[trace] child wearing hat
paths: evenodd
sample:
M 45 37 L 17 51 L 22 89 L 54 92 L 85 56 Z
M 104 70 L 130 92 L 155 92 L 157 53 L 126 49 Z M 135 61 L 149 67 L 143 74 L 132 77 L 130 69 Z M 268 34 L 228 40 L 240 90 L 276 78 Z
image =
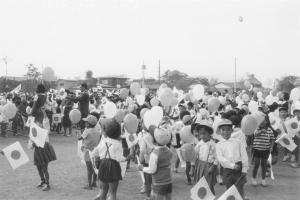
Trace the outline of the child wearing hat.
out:
M 259 165 L 261 165 L 261 170 L 262 170 L 261 174 L 262 178 L 262 182 L 261 183 L 263 187 L 267 186 L 265 178 L 266 177 L 267 165 L 267 161 L 269 156 L 272 151 L 273 146 L 275 139 L 273 132 L 269 127 L 268 129 L 268 118 L 266 115 L 265 118 L 261 124 L 260 124 L 258 129 L 254 132 L 253 147 L 253 155 L 254 167 L 252 173 L 252 185 L 257 187 L 257 183 L 256 178 Z
M 139 170 L 145 173 L 152 174 L 152 187 L 155 200 L 160 200 L 162 199 L 171 200 L 172 186 L 171 167 L 172 153 L 166 145 L 170 142 L 171 138 L 171 133 L 165 129 L 161 128 L 156 128 L 154 131 L 154 137 L 153 135 L 155 147 L 150 155 L 149 162 L 149 167 L 144 167 L 141 165 L 137 166 Z
M 96 180 L 97 176 L 94 170 L 91 158 L 90 159 L 90 154 L 89 152 L 94 150 L 94 149 L 98 144 L 100 140 L 100 132 L 95 128 L 98 122 L 97 118 L 96 117 L 92 115 L 88 115 L 87 117 L 82 120 L 86 122 L 86 128 L 82 134 L 78 139 L 79 140 L 83 140 L 82 151 L 83 151 L 84 159 L 85 160 L 87 169 L 88 185 L 83 188 L 86 189 L 90 190 L 94 187 L 96 187 Z
M 103 135 L 105 139 L 99 143 L 99 145 L 92 151 L 92 156 L 98 155 L 100 158 L 100 163 L 98 177 L 100 181 L 100 195 L 95 199 L 100 200 L 105 200 L 109 191 L 109 196 L 111 200 L 117 200 L 117 191 L 120 179 L 121 181 L 122 179 L 120 163 L 127 160 L 123 155 L 123 151 L 122 144 L 120 140 L 121 130 L 121 125 L 114 119 L 106 119 L 103 123 L 102 129 L 103 127 Z
M 219 123 L 217 128 L 222 136 L 224 140 L 221 141 L 216 144 L 216 151 L 217 159 L 223 168 L 223 181 L 227 189 L 228 189 L 234 184 L 238 190 L 243 199 L 245 200 L 247 199 L 244 194 L 244 185 L 246 182 L 246 175 L 248 168 L 248 156 L 246 150 L 242 145 L 240 141 L 236 139 L 231 137 L 233 130 L 231 121 L 227 119 L 222 119 Z
M 196 127 L 196 132 L 195 136 L 197 137 L 199 141 L 196 146 L 195 148 L 196 158 L 195 167 L 194 180 L 196 184 L 201 178 L 201 177 L 205 176 L 206 179 L 211 190 L 213 194 L 215 194 L 214 187 L 214 186 L 217 182 L 217 177 L 216 179 L 217 171 L 217 166 L 218 164 L 216 156 L 216 145 L 212 138 L 213 130 L 212 126 L 211 125 L 207 120 L 204 120 L 199 122 Z
M 300 134 L 298 131 L 298 134 L 293 137 L 293 139 L 295 143 L 297 146 L 295 150 L 294 149 L 293 154 L 295 158 L 295 159 L 293 163 L 291 163 L 291 167 L 295 168 L 299 168 L 300 167 L 299 158 L 299 150 L 300 140 L 299 136 L 300 138 Z M 293 114 L 297 120 L 298 122 L 298 126 L 300 123 L 300 102 L 299 102 L 295 103 L 295 104 L 293 108 Z

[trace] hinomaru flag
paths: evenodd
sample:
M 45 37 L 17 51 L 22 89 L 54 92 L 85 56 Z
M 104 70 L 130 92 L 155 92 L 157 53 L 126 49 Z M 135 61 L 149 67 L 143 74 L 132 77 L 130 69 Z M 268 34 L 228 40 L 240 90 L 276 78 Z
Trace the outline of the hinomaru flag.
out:
M 235 185 L 233 185 L 226 191 L 224 191 L 226 192 L 217 199 L 219 200 L 243 200 L 243 199 L 239 193 Z
M 291 138 L 295 136 L 296 134 L 299 138 L 300 136 L 300 124 L 298 120 L 297 121 L 297 117 L 295 117 L 291 119 L 286 121 L 285 124 L 285 125 L 287 129 L 288 134 L 292 137 Z
M 294 151 L 297 146 L 291 138 L 289 134 L 283 134 L 282 136 L 278 138 L 275 142 L 280 144 L 282 146 L 286 148 L 290 151 L 292 151 L 290 152 Z
M 129 133 L 125 131 L 125 135 L 126 141 L 128 145 L 128 148 L 130 148 L 137 144 L 138 140 L 138 136 L 137 138 L 136 134 L 129 134 Z
M 43 148 L 47 137 L 48 135 L 48 130 L 46 129 L 44 129 L 40 127 L 35 123 L 31 123 L 30 129 L 30 133 L 29 136 L 32 141 L 39 147 L 42 147 Z
M 191 199 L 194 200 L 214 200 L 215 198 L 215 197 L 211 191 L 207 182 L 204 176 L 203 176 L 194 187 L 190 190 L 191 194 Z
M 15 169 L 21 166 L 22 165 L 26 164 L 29 160 L 28 156 L 27 155 L 19 142 L 16 142 L 8 146 L 2 150 L 4 153 L 4 154 L 9 162 L 12 168 Z

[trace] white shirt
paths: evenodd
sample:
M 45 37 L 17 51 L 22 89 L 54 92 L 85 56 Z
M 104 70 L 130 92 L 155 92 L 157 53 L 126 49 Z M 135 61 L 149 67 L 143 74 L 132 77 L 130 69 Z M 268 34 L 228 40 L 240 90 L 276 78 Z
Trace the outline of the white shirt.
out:
M 212 140 L 207 141 L 209 142 L 205 142 L 202 140 L 200 141 L 199 141 L 195 147 L 196 156 L 197 156 L 199 160 L 206 162 L 212 163 L 216 165 L 218 164 L 216 154 L 216 145 L 214 141 Z
M 234 128 L 234 132 L 231 134 L 231 138 L 233 138 L 238 139 L 245 148 L 247 147 L 246 138 L 245 134 L 244 134 L 240 128 L 236 128 L 235 130 Z
M 241 161 L 242 163 L 242 172 L 246 173 L 248 169 L 248 156 L 246 150 L 242 145 L 240 141 L 234 138 L 230 138 L 227 140 L 223 140 L 216 144 L 216 151 L 218 162 L 225 168 L 233 169 L 236 163 Z
M 100 142 L 98 146 L 94 149 L 92 153 L 92 154 L 94 158 L 97 154 L 100 158 L 100 159 L 109 158 L 109 157 L 110 154 L 110 158 L 115 160 L 119 162 L 125 161 L 125 157 L 123 155 L 123 150 L 121 142 L 118 140 L 112 139 L 107 137 L 105 140 Z M 106 144 L 107 144 L 109 148 L 108 149 L 109 154 L 108 156 L 108 153 L 106 157 L 107 148 Z

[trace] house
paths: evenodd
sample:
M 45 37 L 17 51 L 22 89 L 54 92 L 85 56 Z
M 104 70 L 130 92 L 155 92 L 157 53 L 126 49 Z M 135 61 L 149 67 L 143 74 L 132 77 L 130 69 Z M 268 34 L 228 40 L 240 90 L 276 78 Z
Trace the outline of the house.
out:
M 158 80 L 157 80 L 153 78 L 145 78 L 144 81 L 144 85 L 145 83 L 144 87 L 147 88 L 149 88 L 149 90 L 157 90 L 160 86 L 161 85 Z M 131 81 L 133 82 L 137 82 L 141 84 L 142 87 L 143 79 L 135 79 L 133 80 Z
M 220 82 L 215 85 L 214 86 L 215 89 L 220 92 L 224 92 L 226 89 L 229 93 L 233 93 L 234 89 L 234 82 Z M 244 90 L 245 88 L 244 83 L 242 82 L 236 82 L 236 89 L 237 91 Z
M 1 75 L 0 80 L 11 80 L 21 82 L 22 81 L 26 81 L 27 79 L 27 77 L 25 76 L 21 77 L 9 76 L 2 76 Z
M 74 90 L 83 82 L 85 81 L 81 80 L 72 80 L 62 79 L 58 79 L 57 82 L 57 88 L 55 89 L 60 90 L 61 88 Z
M 126 82 L 130 79 L 128 78 L 124 75 L 119 75 L 121 76 L 115 75 L 111 75 L 113 76 L 105 76 L 99 77 L 97 78 L 99 85 L 105 85 L 107 87 L 116 88 L 121 87 L 119 88 L 128 87 L 128 83 Z

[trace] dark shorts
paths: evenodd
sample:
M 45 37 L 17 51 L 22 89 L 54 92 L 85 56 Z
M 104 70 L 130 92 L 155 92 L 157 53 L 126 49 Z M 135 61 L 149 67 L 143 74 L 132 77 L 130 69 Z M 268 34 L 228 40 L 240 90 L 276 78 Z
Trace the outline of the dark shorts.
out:
M 269 150 L 261 150 L 253 149 L 253 157 L 256 158 L 268 159 L 270 152 Z
M 171 193 L 172 193 L 172 183 L 164 185 L 162 185 L 156 186 L 158 185 L 153 185 L 152 188 L 154 193 L 161 195 L 165 195 Z

